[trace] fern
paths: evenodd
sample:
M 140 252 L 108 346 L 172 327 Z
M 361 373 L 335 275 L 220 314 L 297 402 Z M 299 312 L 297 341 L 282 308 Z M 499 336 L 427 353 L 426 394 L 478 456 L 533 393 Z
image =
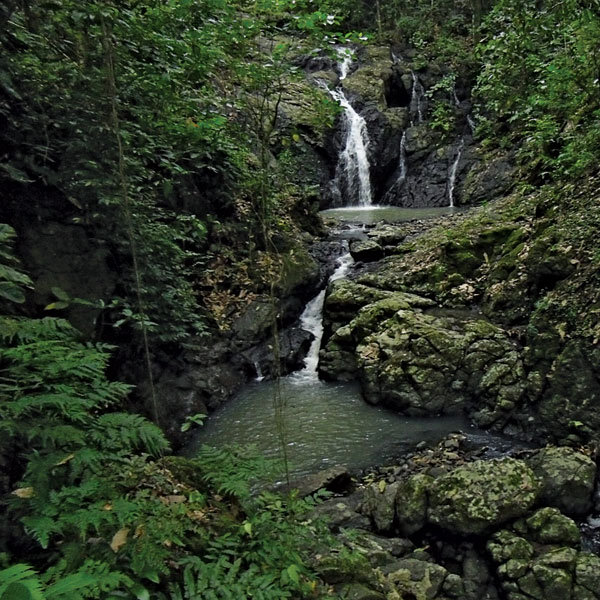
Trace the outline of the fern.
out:
M 142 588 L 134 583 L 130 578 L 119 573 L 110 571 L 107 565 L 88 560 L 77 572 L 65 575 L 58 569 L 51 570 L 41 579 L 29 565 L 21 564 L 14 565 L 0 572 L 0 600 L 83 600 L 87 598 L 98 598 L 103 594 L 121 589 L 128 589 L 136 594 L 138 598 L 144 597 L 138 593 Z
M 41 583 L 37 577 L 36 573 L 29 565 L 21 564 L 16 564 L 4 570 L 0 571 L 0 600 L 9 600 L 20 597 L 27 598 L 26 592 L 32 600 L 44 600 Z
M 241 500 L 250 499 L 252 483 L 258 480 L 268 478 L 277 470 L 275 461 L 265 459 L 251 446 L 244 447 L 228 446 L 217 448 L 202 445 L 197 456 L 198 461 L 202 466 L 204 473 L 204 479 L 214 485 L 220 493 L 231 495 Z

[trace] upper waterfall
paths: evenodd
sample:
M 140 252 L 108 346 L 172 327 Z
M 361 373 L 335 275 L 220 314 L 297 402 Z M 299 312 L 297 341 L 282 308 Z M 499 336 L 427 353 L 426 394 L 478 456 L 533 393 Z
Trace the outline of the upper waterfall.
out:
M 328 90 L 332 97 L 340 104 L 344 111 L 344 128 L 345 138 L 344 147 L 339 156 L 335 174 L 335 181 L 340 194 L 349 205 L 370 206 L 372 202 L 372 195 L 368 157 L 369 138 L 366 122 L 357 112 L 346 97 L 341 85 L 334 90 Z M 352 63 L 353 55 L 349 49 L 339 49 L 338 53 L 341 59 L 338 65 L 341 82 L 347 77 Z

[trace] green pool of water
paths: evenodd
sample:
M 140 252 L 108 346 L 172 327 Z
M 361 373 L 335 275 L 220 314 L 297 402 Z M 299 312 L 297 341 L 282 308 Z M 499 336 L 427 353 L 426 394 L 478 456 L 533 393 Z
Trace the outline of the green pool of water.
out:
M 344 465 L 353 470 L 384 463 L 403 453 L 410 447 L 423 440 L 436 441 L 452 431 L 470 429 L 465 419 L 458 417 L 420 419 L 404 417 L 390 411 L 366 404 L 361 397 L 357 383 L 326 383 L 297 374 L 286 377 L 281 382 L 282 394 L 287 404 L 285 412 L 288 454 L 291 461 L 291 475 L 296 477 L 336 465 Z M 216 446 L 227 444 L 254 444 L 268 457 L 280 457 L 280 449 L 274 421 L 273 394 L 275 385 L 272 381 L 252 382 L 236 397 L 213 414 L 198 434 L 187 453 L 192 455 L 201 444 Z
M 409 208 L 390 206 L 373 206 L 361 207 L 358 206 L 354 207 L 348 207 L 329 209 L 320 212 L 322 217 L 344 222 L 356 222 L 368 224 L 373 224 L 382 221 L 393 223 L 418 219 L 427 219 L 452 214 L 459 212 L 456 208 L 445 207 L 429 208 Z

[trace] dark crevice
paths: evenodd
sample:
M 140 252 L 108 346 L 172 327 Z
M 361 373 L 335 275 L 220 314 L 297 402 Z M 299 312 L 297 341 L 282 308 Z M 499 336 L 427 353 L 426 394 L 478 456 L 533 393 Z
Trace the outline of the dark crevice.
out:
M 397 74 L 394 74 L 385 81 L 385 95 L 386 103 L 388 108 L 397 107 L 410 107 L 411 97 L 410 92 L 406 90 L 400 78 Z

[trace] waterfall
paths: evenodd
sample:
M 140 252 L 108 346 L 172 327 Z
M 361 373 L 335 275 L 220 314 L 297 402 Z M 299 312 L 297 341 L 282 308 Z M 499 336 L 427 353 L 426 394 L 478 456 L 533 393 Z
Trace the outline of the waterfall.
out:
M 404 131 L 402 135 L 400 146 L 400 154 L 399 152 L 400 160 L 400 171 L 397 183 L 402 184 L 406 179 L 407 173 L 406 150 L 406 131 Z
M 261 369 L 259 361 L 255 361 L 253 365 L 256 373 L 255 381 L 260 382 L 264 380 L 264 376 Z
M 317 368 L 318 368 L 319 354 L 323 333 L 323 310 L 326 292 L 324 288 L 306 305 L 305 309 L 300 318 L 300 327 L 305 330 L 313 334 L 314 338 L 305 359 L 303 369 L 291 375 L 291 379 L 297 382 L 318 381 Z M 345 276 L 350 267 L 354 262 L 349 252 L 338 259 L 338 265 L 336 269 L 329 279 L 329 283 Z
M 466 114 L 466 119 L 472 136 L 475 132 L 475 124 L 474 120 L 470 114 Z M 454 85 L 453 90 L 453 95 L 455 104 L 457 108 L 460 108 L 461 102 L 457 95 L 456 88 Z
M 334 179 L 340 189 L 340 181 L 346 196 L 352 205 L 370 206 L 372 202 L 372 196 L 370 178 L 370 172 L 367 152 L 369 144 L 368 132 L 365 120 L 355 110 L 345 95 L 340 85 L 336 90 L 328 90 L 332 98 L 340 104 L 344 111 L 344 129 L 346 136 L 344 148 L 339 157 Z M 344 80 L 347 76 L 352 63 L 352 53 L 345 49 L 341 49 L 337 52 L 343 60 L 337 65 L 340 73 L 340 81 Z
M 467 115 L 467 121 L 469 125 L 469 127 L 471 131 L 471 135 L 474 135 L 476 125 L 474 119 L 470 116 L 472 115 Z
M 419 123 L 423 121 L 423 101 L 424 89 L 419 81 L 415 72 L 411 70 L 411 74 L 413 82 L 410 107 L 411 116 L 416 115 Z M 410 124 L 413 124 L 412 120 Z
M 456 156 L 450 172 L 448 187 L 449 206 L 454 208 L 454 192 L 456 180 L 459 164 L 464 146 L 465 141 L 463 136 L 461 140 L 457 150 Z

